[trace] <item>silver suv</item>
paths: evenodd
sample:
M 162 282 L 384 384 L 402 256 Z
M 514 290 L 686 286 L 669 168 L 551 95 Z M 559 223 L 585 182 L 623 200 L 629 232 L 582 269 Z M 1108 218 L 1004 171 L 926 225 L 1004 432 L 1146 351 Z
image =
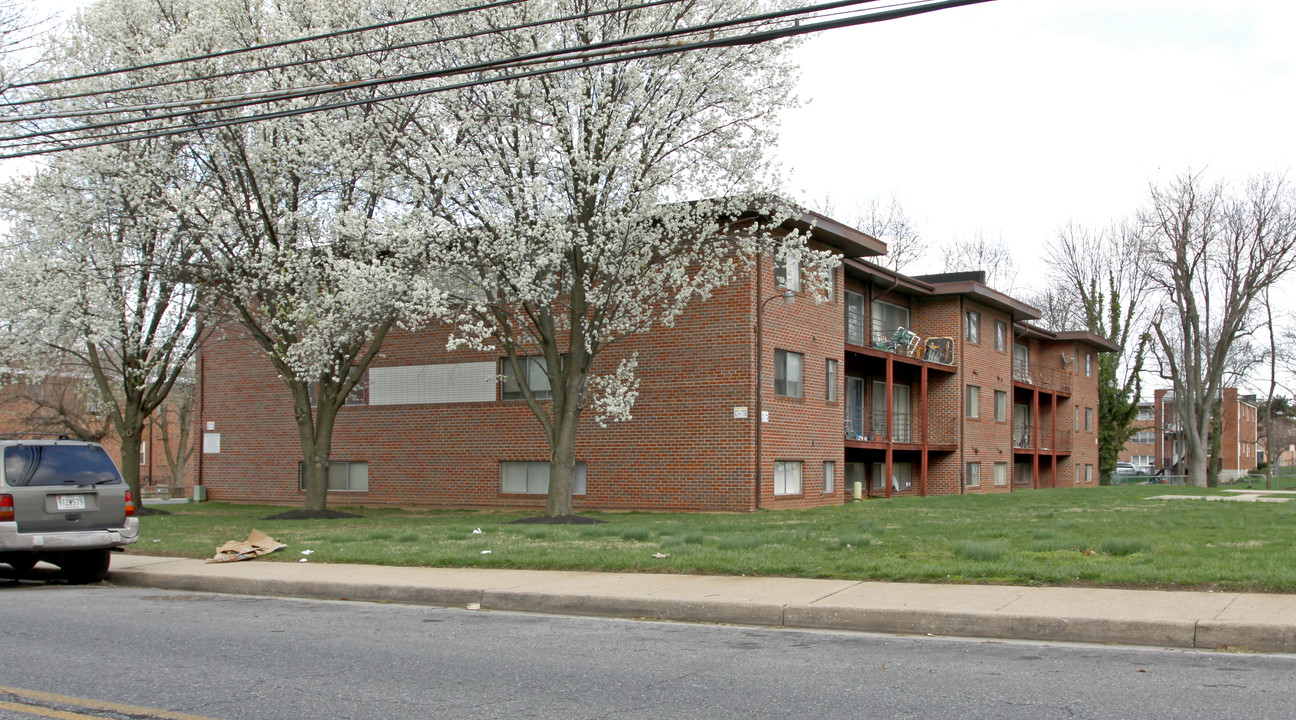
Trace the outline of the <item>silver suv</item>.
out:
M 59 566 L 70 583 L 89 583 L 101 581 L 108 571 L 110 550 L 137 542 L 139 530 L 138 518 L 134 517 L 134 501 L 114 462 L 99 444 L 68 440 L 0 440 L 0 563 L 7 563 L 20 575 L 27 573 L 40 560 Z

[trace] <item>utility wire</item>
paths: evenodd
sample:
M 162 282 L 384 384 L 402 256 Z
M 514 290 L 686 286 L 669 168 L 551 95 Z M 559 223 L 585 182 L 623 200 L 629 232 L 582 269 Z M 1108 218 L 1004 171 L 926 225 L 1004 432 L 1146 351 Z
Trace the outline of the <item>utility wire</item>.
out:
M 102 77 L 202 60 L 212 59 L 261 50 L 270 49 L 393 27 L 517 4 L 527 0 L 497 0 L 489 3 L 360 27 L 327 32 L 316 35 L 283 40 L 264 44 L 225 50 L 207 54 L 174 59 L 59 78 L 52 78 L 12 85 L 12 88 L 34 87 L 91 78 Z
M 15 107 L 91 97 L 206 81 L 347 59 L 386 52 L 390 52 L 502 33 L 632 11 L 682 2 L 687 0 L 654 0 L 644 3 L 549 19 L 499 28 L 485 29 L 475 32 L 415 41 L 346 53 L 249 68 L 235 69 L 220 73 L 146 83 L 58 96 L 39 97 L 7 102 L 8 107 Z M 18 116 L 0 116 L 0 122 L 46 119 L 98 113 L 104 110 L 86 110 Z
M 0 160 L 152 139 L 332 110 L 341 109 L 520 79 L 609 64 L 670 55 L 707 48 L 744 46 L 837 28 L 873 23 L 989 1 L 985 0 L 944 0 L 931 4 L 898 8 L 891 10 L 815 23 L 803 24 L 798 23 L 786 28 L 691 43 L 674 44 L 651 50 L 589 60 L 551 67 L 446 85 L 317 106 L 244 116 L 160 130 L 117 135 L 91 142 L 78 142 L 16 153 L 0 154 Z
M 88 114 L 99 115 L 172 109 L 189 105 L 201 106 L 187 111 L 164 113 L 138 119 L 129 119 L 0 137 L 0 143 L 77 132 L 108 129 L 143 121 L 155 121 L 181 118 L 196 114 L 347 91 L 388 84 L 409 82 L 491 69 L 496 66 L 524 63 L 548 59 L 556 61 L 564 55 L 669 39 L 783 19 L 797 15 L 803 15 L 871 3 L 877 0 L 835 0 L 827 3 L 661 31 L 585 45 L 527 54 L 505 59 L 440 70 L 429 71 L 303 88 L 291 88 L 239 95 L 103 109 Z M 87 116 L 83 111 L 74 111 L 75 116 Z M 23 120 L 39 119 L 33 116 L 24 116 Z M 65 117 L 56 113 L 45 116 Z

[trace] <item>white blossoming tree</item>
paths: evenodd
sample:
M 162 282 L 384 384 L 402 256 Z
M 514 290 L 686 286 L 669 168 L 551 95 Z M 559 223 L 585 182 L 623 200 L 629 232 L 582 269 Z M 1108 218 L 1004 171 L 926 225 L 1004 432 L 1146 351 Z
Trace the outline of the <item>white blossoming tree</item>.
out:
M 134 145 L 62 156 L 48 166 L 7 186 L 2 199 L 8 222 L 5 257 L 0 268 L 0 309 L 6 322 L 3 344 L 6 364 L 23 369 L 23 383 L 30 387 L 57 387 L 89 381 L 98 396 L 97 409 L 107 417 L 121 442 L 121 471 L 138 499 L 141 438 L 154 410 L 165 400 L 193 355 L 209 310 L 201 290 L 178 273 L 197 253 L 188 214 L 194 208 L 192 189 L 167 184 L 168 173 L 159 168 L 174 161 L 175 144 L 163 142 L 149 146 Z
M 599 423 L 629 420 L 638 389 L 635 357 L 624 357 L 615 367 L 598 365 L 599 356 L 620 340 L 658 326 L 670 326 L 688 308 L 749 269 L 757 251 L 795 258 L 824 277 L 828 256 L 808 250 L 801 235 L 770 236 L 789 209 L 768 200 L 770 169 L 766 156 L 776 112 L 791 103 L 793 72 L 782 44 L 713 49 L 586 68 L 470 88 L 444 99 L 455 132 L 427 133 L 431 156 L 456 158 L 433 213 L 459 230 L 437 246 L 439 267 L 455 268 L 452 345 L 499 350 L 506 359 L 502 373 L 518 390 L 543 428 L 551 453 L 546 515 L 571 516 L 576 440 L 583 411 L 592 409 Z M 546 25 L 488 37 L 442 62 L 449 65 L 582 45 L 756 12 L 757 4 L 698 0 L 558 25 Z M 629 5 L 621 1 L 534 0 L 494 11 L 493 27 L 520 25 L 531 20 Z

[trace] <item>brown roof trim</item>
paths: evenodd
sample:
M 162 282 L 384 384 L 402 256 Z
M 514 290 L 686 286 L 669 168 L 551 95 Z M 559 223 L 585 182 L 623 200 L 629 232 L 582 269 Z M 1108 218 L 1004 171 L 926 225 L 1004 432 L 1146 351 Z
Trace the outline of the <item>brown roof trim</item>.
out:
M 1076 342 L 1089 345 L 1094 347 L 1101 351 L 1114 352 L 1120 351 L 1120 346 L 1114 342 L 1094 333 L 1087 331 L 1068 331 L 1056 333 L 1056 339 L 1060 341 L 1067 341 Z
M 934 295 L 961 295 L 1009 314 L 1014 321 L 1041 318 L 1041 312 L 1032 306 L 975 281 L 934 283 Z
M 843 258 L 843 266 L 849 275 L 856 277 L 860 277 L 892 286 L 908 294 L 923 295 L 931 295 L 934 286 L 860 258 Z
M 847 258 L 869 257 L 883 255 L 887 252 L 887 247 L 885 243 L 868 234 L 816 212 L 802 209 L 800 216 L 783 223 L 785 227 L 809 232 L 811 238 L 841 252 Z

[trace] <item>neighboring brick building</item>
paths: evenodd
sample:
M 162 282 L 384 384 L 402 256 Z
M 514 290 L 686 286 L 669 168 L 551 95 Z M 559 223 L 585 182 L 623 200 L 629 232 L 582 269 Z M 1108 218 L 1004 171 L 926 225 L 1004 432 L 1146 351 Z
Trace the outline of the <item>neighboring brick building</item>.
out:
M 812 230 L 813 244 L 843 254 L 830 299 L 820 304 L 802 294 L 791 306 L 776 300 L 785 284 L 798 291 L 797 273 L 777 273 L 767 260 L 746 276 L 692 307 L 672 328 L 660 328 L 626 342 L 598 363 L 610 369 L 626 354 L 637 351 L 641 389 L 632 420 L 602 428 L 585 419 L 578 438 L 576 508 L 739 511 L 841 504 L 850 499 L 854 482 L 871 495 L 1012 491 L 1029 487 L 1096 486 L 1097 353 L 1114 347 L 1090 333 L 1050 333 L 1027 324 L 1039 311 L 985 286 L 981 273 L 910 278 L 859 259 L 883 254 L 884 243 L 822 216 L 807 214 L 794 226 Z M 499 355 L 465 350 L 446 352 L 444 327 L 391 334 L 368 374 L 367 385 L 340 414 L 334 433 L 330 503 L 411 506 L 543 506 L 548 449 L 537 421 L 508 385 L 497 382 Z M 287 389 L 255 344 L 237 328 L 228 328 L 204 343 L 199 360 L 198 421 L 204 442 L 197 476 L 212 500 L 300 503 L 299 446 Z M 920 336 L 913 347 L 891 345 L 899 325 Z M 965 413 L 968 386 L 979 388 L 975 417 Z M 763 390 L 758 400 L 755 361 L 759 344 Z M 758 406 L 768 414 L 757 441 Z
M 1175 416 L 1173 390 L 1157 389 L 1152 403 L 1140 403 L 1139 411 L 1134 424 L 1139 430 L 1126 444 L 1119 456 L 1120 460 L 1128 460 L 1153 471 L 1173 475 L 1186 474 L 1187 455 L 1179 420 Z M 1220 395 L 1222 417 L 1221 458 L 1220 480 L 1231 480 L 1245 475 L 1256 468 L 1258 463 L 1258 403 L 1255 395 L 1241 395 L 1236 388 L 1225 388 Z M 1142 462 L 1150 456 L 1150 462 Z

